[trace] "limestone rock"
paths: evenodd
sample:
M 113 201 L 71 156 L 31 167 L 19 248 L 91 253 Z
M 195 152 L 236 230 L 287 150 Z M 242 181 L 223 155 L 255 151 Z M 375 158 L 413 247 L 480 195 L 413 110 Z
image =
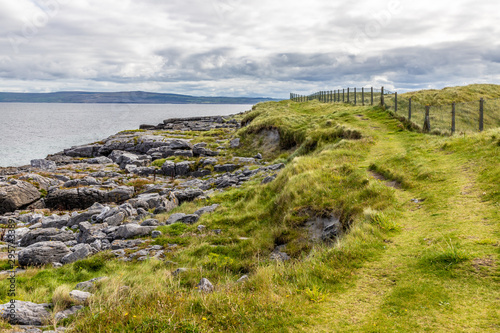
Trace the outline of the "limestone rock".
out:
M 70 249 L 74 252 L 68 254 L 61 259 L 61 263 L 64 264 L 68 264 L 74 262 L 78 260 L 83 259 L 92 254 L 92 247 L 88 244 L 79 244 Z
M 28 266 L 39 266 L 50 263 L 55 262 L 59 262 L 63 257 L 71 252 L 63 242 L 57 241 L 54 242 L 50 241 L 46 241 L 33 244 L 19 251 L 18 257 L 19 265 L 23 267 Z
M 77 301 L 82 303 L 86 301 L 88 298 L 92 296 L 92 294 L 88 292 L 78 290 L 74 290 L 69 293 L 70 297 Z
M 50 318 L 50 314 L 49 310 L 51 305 L 49 304 L 38 304 L 30 302 L 18 301 L 13 302 L 15 303 L 8 303 L 0 305 L 0 311 L 1 317 L 13 325 L 34 325 L 39 326 L 47 324 Z M 14 308 L 15 306 L 15 310 L 11 310 Z
M 40 198 L 40 193 L 37 188 L 33 185 L 27 182 L 18 180 L 11 179 L 7 181 L 0 181 L 0 215 L 8 212 L 12 212 L 23 207 L 28 205 L 36 201 Z

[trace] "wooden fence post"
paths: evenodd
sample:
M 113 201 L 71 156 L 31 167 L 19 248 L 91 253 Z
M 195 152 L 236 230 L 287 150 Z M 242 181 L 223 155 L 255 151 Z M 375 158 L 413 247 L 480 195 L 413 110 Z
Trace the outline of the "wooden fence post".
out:
M 412 103 L 412 98 L 409 98 L 409 103 L 408 116 L 408 120 L 411 121 L 411 115 L 412 109 L 411 111 Z
M 452 135 L 455 131 L 456 121 L 456 105 L 454 101 L 452 104 L 452 113 L 451 130 Z
M 356 97 L 357 93 L 357 89 L 355 86 L 354 91 L 354 105 L 358 104 L 357 103 L 357 95 Z
M 397 92 L 395 92 L 395 105 L 394 107 L 395 109 L 396 114 L 397 112 L 398 107 L 397 102 Z
M 483 131 L 484 127 L 484 100 L 482 97 L 480 100 L 479 117 L 479 131 Z
M 347 103 L 351 102 L 350 101 L 350 89 L 348 86 L 347 91 Z
M 374 94 L 373 87 L 371 87 L 371 104 L 373 107 L 374 99 Z
M 430 132 L 430 106 L 428 105 L 427 104 L 426 109 L 424 123 L 423 127 L 423 131 L 426 132 Z
M 342 93 L 342 102 L 345 103 L 345 89 L 345 88 L 341 90 L 343 90 Z
M 384 87 L 381 87 L 381 106 L 384 106 Z
M 362 105 L 364 106 L 365 105 L 364 96 L 364 87 L 362 87 Z

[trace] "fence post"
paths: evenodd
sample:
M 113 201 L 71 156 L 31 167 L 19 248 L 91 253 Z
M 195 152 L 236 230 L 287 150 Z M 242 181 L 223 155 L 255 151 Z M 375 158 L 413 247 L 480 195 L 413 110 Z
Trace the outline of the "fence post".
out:
M 411 110 L 412 104 L 412 99 L 410 96 L 409 101 L 408 117 L 408 121 L 411 121 L 411 116 L 412 108 Z
M 456 105 L 454 101 L 452 104 L 452 115 L 451 130 L 452 135 L 455 131 L 456 121 Z
M 384 106 L 384 87 L 381 87 L 381 106 Z
M 356 97 L 357 91 L 356 93 L 357 89 L 358 88 L 354 88 L 354 104 L 357 105 L 357 95 Z
M 483 131 L 484 127 L 484 100 L 482 97 L 480 100 L 479 118 L 479 131 Z
M 397 102 L 397 92 L 395 92 L 395 105 L 394 107 L 395 109 L 396 114 L 397 112 L 398 107 Z
M 373 107 L 374 99 L 374 94 L 373 87 L 371 87 L 371 104 Z
M 345 100 L 345 87 L 342 92 L 342 101 L 344 104 Z
M 424 123 L 423 127 L 423 131 L 426 132 L 430 132 L 430 106 L 428 105 L 427 104 L 426 109 Z
M 348 86 L 347 91 L 347 103 L 351 102 L 350 101 L 350 89 Z
M 364 96 L 364 87 L 362 87 L 362 105 L 364 106 L 365 105 Z

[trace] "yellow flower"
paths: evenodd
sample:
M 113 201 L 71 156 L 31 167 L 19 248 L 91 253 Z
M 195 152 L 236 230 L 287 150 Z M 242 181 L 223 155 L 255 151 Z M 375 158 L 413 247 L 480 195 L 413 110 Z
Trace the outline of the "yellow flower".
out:
M 208 319 L 204 317 L 201 319 L 206 321 Z
M 123 315 L 126 316 L 128 315 L 128 312 L 127 312 Z

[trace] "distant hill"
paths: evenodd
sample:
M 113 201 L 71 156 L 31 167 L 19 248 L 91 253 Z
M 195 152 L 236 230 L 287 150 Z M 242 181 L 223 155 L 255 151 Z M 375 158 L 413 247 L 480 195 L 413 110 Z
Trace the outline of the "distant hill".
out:
M 412 100 L 424 105 L 446 105 L 454 102 L 459 103 L 475 101 L 479 100 L 480 98 L 489 99 L 496 99 L 500 98 L 500 85 L 490 84 L 473 84 L 467 86 L 449 87 L 439 90 L 432 89 L 430 90 L 423 90 L 402 94 L 403 97 L 408 98 L 412 97 Z
M 86 92 L 71 91 L 67 92 L 41 93 L 0 93 L 0 102 L 35 103 L 125 103 L 129 104 L 133 103 L 140 104 L 255 104 L 260 102 L 278 100 L 271 98 L 235 97 L 203 97 L 175 94 L 154 93 L 138 91 L 128 92 Z

